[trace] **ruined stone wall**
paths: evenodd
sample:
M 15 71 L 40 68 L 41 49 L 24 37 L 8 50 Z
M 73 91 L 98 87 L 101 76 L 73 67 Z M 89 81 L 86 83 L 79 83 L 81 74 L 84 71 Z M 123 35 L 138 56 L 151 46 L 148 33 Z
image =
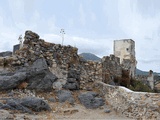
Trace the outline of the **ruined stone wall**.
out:
M 121 77 L 122 73 L 122 68 L 120 64 L 120 60 L 119 58 L 114 56 L 115 55 L 109 55 L 111 56 L 106 56 L 102 58 L 102 72 L 103 82 L 106 83 L 110 82 L 111 81 L 116 77 Z
M 124 115 L 131 118 L 136 119 L 155 119 L 159 120 L 160 118 L 160 110 L 159 112 L 160 104 L 160 94 L 156 93 L 137 92 L 134 92 L 124 87 L 118 86 L 113 86 L 106 84 L 105 84 L 102 82 L 97 81 L 95 84 L 95 89 L 96 87 L 99 91 L 100 89 L 101 94 L 105 95 L 105 99 L 107 100 L 107 103 L 113 106 L 114 110 L 120 112 Z
M 50 71 L 58 77 L 58 81 L 54 82 L 53 88 L 58 89 L 56 88 L 60 89 L 63 87 L 67 89 L 73 90 L 78 89 L 92 89 L 92 85 L 94 81 L 104 81 L 102 82 L 108 83 L 113 80 L 115 76 L 121 76 L 122 70 L 119 59 L 113 55 L 104 57 L 103 58 L 100 62 L 86 61 L 81 58 L 77 53 L 78 49 L 74 47 L 70 46 L 63 46 L 59 44 L 57 44 L 46 42 L 42 39 L 39 38 L 39 35 L 30 31 L 26 31 L 25 34 L 23 47 L 19 50 L 15 52 L 15 54 L 9 57 L 3 58 L 2 56 L 0 59 L 0 66 L 4 69 L 2 70 L 7 69 L 13 71 L 23 67 L 27 67 L 31 65 L 32 65 L 32 63 L 38 59 L 43 58 L 45 59 L 50 70 Z
M 122 64 L 123 69 L 131 71 L 130 72 L 130 77 L 135 77 L 135 72 L 137 63 L 135 55 L 135 42 L 131 39 L 124 39 L 120 40 L 115 40 L 114 43 L 114 54 L 115 56 L 120 58 L 120 64 Z
M 124 39 L 120 40 L 115 40 L 114 43 L 114 55 L 120 58 L 120 62 L 122 65 L 123 59 L 134 59 L 135 57 L 135 42 L 133 40 L 129 39 Z

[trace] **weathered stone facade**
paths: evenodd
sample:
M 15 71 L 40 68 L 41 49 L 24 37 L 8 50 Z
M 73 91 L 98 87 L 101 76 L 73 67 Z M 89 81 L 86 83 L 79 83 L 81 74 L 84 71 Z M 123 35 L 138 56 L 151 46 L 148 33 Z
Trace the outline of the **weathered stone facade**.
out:
M 115 40 L 114 43 L 114 54 L 115 56 L 120 58 L 120 64 L 122 64 L 123 69 L 128 70 L 130 71 L 130 75 L 131 77 L 135 77 L 135 73 L 137 61 L 136 62 L 135 51 L 135 42 L 131 39 L 124 39 L 120 40 Z

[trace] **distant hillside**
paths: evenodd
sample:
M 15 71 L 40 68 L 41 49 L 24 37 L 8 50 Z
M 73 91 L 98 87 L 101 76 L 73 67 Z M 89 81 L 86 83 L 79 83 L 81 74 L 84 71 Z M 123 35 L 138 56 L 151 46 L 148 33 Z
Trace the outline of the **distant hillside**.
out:
M 141 69 L 136 69 L 136 75 L 148 75 L 148 72 L 140 70 Z
M 149 74 L 149 70 L 147 73 L 147 71 L 143 71 L 139 69 L 136 69 L 136 75 L 148 75 Z M 154 72 L 154 75 L 160 75 L 160 73 Z
M 95 55 L 91 53 L 82 53 L 78 55 L 82 56 L 85 60 L 100 61 L 102 59 L 100 58 Z

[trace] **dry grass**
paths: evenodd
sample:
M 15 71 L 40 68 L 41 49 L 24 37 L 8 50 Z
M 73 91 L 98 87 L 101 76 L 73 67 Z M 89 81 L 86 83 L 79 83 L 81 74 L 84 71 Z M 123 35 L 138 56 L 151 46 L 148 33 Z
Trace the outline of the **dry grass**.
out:
M 25 89 L 28 85 L 28 83 L 26 82 L 22 82 L 22 83 L 18 85 L 18 89 Z

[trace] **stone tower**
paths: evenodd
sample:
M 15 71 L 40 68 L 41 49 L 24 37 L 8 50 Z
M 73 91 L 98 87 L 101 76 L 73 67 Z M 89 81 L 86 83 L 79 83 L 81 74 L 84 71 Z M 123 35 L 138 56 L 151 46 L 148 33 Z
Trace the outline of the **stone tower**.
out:
M 130 76 L 133 77 L 135 76 L 136 65 L 137 63 L 135 55 L 135 42 L 131 39 L 124 39 L 120 40 L 115 40 L 114 43 L 114 54 L 115 56 L 120 58 L 120 63 L 124 69 L 129 70 L 130 72 Z

